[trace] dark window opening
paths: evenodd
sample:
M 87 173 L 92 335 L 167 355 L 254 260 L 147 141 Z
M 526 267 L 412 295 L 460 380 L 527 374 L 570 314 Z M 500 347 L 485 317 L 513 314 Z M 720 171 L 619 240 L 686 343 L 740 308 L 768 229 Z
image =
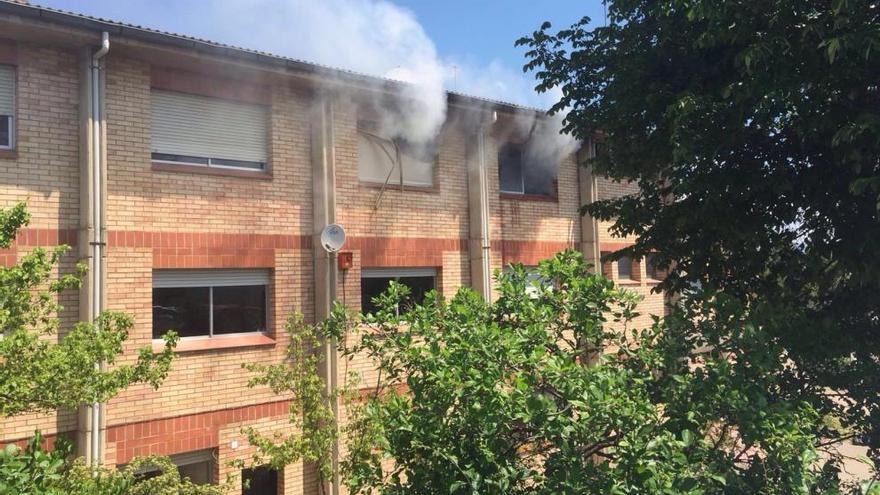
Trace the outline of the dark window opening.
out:
M 545 196 L 552 196 L 556 193 L 554 183 L 556 178 L 553 173 L 554 168 L 530 158 L 527 146 L 519 144 L 508 143 L 501 147 L 498 157 L 500 190 L 504 193 Z
M 646 274 L 647 278 L 655 280 L 661 280 L 662 276 L 661 270 L 657 267 L 657 263 L 656 258 L 654 254 L 648 254 L 645 259 L 646 269 Z
M 422 304 L 426 293 L 436 288 L 435 276 L 367 276 L 361 278 L 361 306 L 363 314 L 372 313 L 378 310 L 377 306 L 373 303 L 373 299 L 380 295 L 388 288 L 390 281 L 394 280 L 408 287 L 411 292 L 409 296 L 400 303 L 399 311 L 405 312 L 415 305 Z
M 168 330 L 174 330 L 182 337 L 208 336 L 237 333 L 264 332 L 267 327 L 267 292 L 265 284 L 252 286 L 180 287 L 153 288 L 153 339 L 161 338 Z
M 242 495 L 275 495 L 278 491 L 278 472 L 267 465 L 242 470 Z
M 261 171 L 265 169 L 265 163 L 261 162 L 215 158 L 210 158 L 194 156 L 162 153 L 152 152 L 151 159 L 155 161 L 212 167 L 229 168 L 243 169 Z
M 632 280 L 632 262 L 631 258 L 627 257 L 621 257 L 617 262 L 618 279 L 623 280 Z
M 11 147 L 11 125 L 12 117 L 10 116 L 0 115 L 0 147 L 7 148 Z

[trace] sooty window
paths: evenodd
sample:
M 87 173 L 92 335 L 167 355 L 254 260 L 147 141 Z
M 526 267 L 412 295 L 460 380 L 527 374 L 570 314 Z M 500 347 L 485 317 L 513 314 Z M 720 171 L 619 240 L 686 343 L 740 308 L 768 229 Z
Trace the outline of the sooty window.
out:
M 507 143 L 500 148 L 498 156 L 500 189 L 501 193 L 544 196 L 553 196 L 555 192 L 554 182 L 556 178 L 553 171 L 555 167 L 549 167 L 532 158 L 527 146 L 515 143 Z

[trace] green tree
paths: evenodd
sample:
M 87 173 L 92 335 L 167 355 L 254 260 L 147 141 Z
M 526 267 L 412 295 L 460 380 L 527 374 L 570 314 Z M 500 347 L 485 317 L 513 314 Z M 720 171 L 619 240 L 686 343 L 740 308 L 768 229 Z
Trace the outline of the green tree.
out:
M 150 348 L 141 349 L 134 364 L 117 363 L 132 324 L 131 317 L 117 312 L 105 312 L 93 323 L 79 322 L 69 329 L 61 329 L 57 313 L 62 309 L 57 299 L 63 291 L 78 288 L 83 269 L 78 266 L 75 273 L 55 275 L 61 258 L 70 248 L 60 246 L 49 250 L 38 248 L 20 258 L 12 267 L 0 267 L 0 410 L 0 419 L 28 413 L 49 411 L 106 401 L 131 384 L 144 383 L 157 387 L 169 371 L 177 338 L 173 333 L 166 337 L 163 352 L 154 355 Z M 181 479 L 176 468 L 165 458 L 138 458 L 123 470 L 94 469 L 73 456 L 72 444 L 60 437 L 52 449 L 45 449 L 39 430 L 23 449 L 11 443 L 0 450 L 0 494 L 31 495 L 59 495 L 71 493 L 93 495 L 221 495 L 221 487 L 201 487 Z M 10 247 L 18 231 L 28 223 L 29 217 L 23 202 L 8 209 L 0 209 L 0 248 Z M 98 362 L 106 363 L 106 370 L 100 370 L 94 366 Z M 150 469 L 156 476 L 143 476 L 139 474 Z
M 718 294 L 693 294 L 684 308 L 642 330 L 629 325 L 639 298 L 593 272 L 580 254 L 571 250 L 539 264 L 540 281 L 527 291 L 529 277 L 521 265 L 499 277 L 499 300 L 489 305 L 467 287 L 447 302 L 434 293 L 407 312 L 396 311 L 408 288 L 394 283 L 376 302 L 380 310 L 368 316 L 351 315 L 339 306 L 324 328 L 340 339 L 345 355 L 366 357 L 382 374 L 376 389 L 365 400 L 352 402 L 352 421 L 346 428 L 349 453 L 343 463 L 345 479 L 354 493 L 552 494 L 557 493 L 665 494 L 810 494 L 838 488 L 834 471 L 823 472 L 817 460 L 813 433 L 822 419 L 809 402 L 778 396 L 780 369 L 786 367 L 785 350 L 766 336 L 765 328 L 777 325 L 789 315 L 760 305 L 747 309 L 735 299 Z
M 585 211 L 601 220 L 614 220 L 614 233 L 638 236 L 635 245 L 614 255 L 640 256 L 656 251 L 659 265 L 672 268 L 662 288 L 680 292 L 696 285 L 721 292 L 748 308 L 758 304 L 778 307 L 791 317 L 768 328 L 767 342 L 783 349 L 789 366 L 779 372 L 779 396 L 808 402 L 836 428 L 821 427 L 815 432 L 824 442 L 858 435 L 868 437 L 875 459 L 880 447 L 880 284 L 880 110 L 880 50 L 880 10 L 873 0 L 765 0 L 758 2 L 723 0 L 608 0 L 606 21 L 593 24 L 587 18 L 556 32 L 548 23 L 517 43 L 528 47 L 526 70 L 535 70 L 541 92 L 558 87 L 563 95 L 552 111 L 567 113 L 565 130 L 582 139 L 598 137 L 600 145 L 592 169 L 617 180 L 636 180 L 639 193 L 586 205 Z

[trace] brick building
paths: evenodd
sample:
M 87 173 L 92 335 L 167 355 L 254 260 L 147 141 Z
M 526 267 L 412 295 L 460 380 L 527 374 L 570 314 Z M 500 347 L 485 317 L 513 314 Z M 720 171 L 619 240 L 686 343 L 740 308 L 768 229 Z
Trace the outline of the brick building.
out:
M 532 170 L 524 152 L 528 137 L 514 130 L 518 118 L 543 119 L 536 110 L 449 93 L 447 120 L 429 154 L 411 151 L 402 143 L 384 139 L 376 132 L 376 95 L 394 98 L 401 84 L 214 43 L 15 2 L 0 1 L 0 208 L 26 199 L 33 220 L 0 259 L 7 265 L 35 246 L 74 245 L 61 270 L 69 270 L 77 260 L 90 264 L 90 274 L 79 294 L 64 295 L 62 321 L 88 320 L 105 308 L 133 314 L 136 323 L 126 350 L 129 357 L 173 327 L 183 335 L 171 374 L 158 390 L 135 386 L 100 407 L 7 419 L 0 423 L 0 441 L 20 441 L 38 428 L 51 437 L 64 434 L 75 438 L 82 453 L 119 466 L 142 454 L 168 454 L 189 477 L 208 482 L 224 479 L 232 459 L 246 459 L 251 452 L 240 429 L 251 425 L 267 433 L 287 425 L 287 401 L 264 388 L 249 388 L 241 362 L 277 363 L 287 346 L 282 324 L 294 310 L 313 320 L 326 314 L 331 296 L 358 310 L 391 279 L 450 295 L 467 284 L 491 298 L 490 273 L 511 262 L 531 265 L 569 246 L 582 250 L 592 260 L 629 242 L 609 235 L 607 226 L 578 214 L 578 206 L 593 199 L 626 193 L 628 186 L 592 176 L 577 165 L 574 152 L 560 160 L 551 181 Z M 646 296 L 640 310 L 644 315 L 663 312 L 663 296 L 650 293 L 655 275 L 642 259 L 604 265 L 607 274 Z M 314 474 L 300 464 L 275 472 L 245 473 L 278 493 L 316 493 Z M 317 234 L 331 222 L 344 226 L 348 237 L 342 251 L 351 255 L 351 267 L 343 271 L 318 244 Z

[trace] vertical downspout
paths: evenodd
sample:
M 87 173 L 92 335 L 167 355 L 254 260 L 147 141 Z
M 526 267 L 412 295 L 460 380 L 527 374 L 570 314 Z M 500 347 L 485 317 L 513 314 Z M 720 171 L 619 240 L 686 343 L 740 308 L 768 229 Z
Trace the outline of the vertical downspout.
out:
M 594 202 L 598 199 L 598 188 L 596 178 L 592 172 L 592 166 L 584 163 L 595 156 L 595 142 L 591 139 L 582 146 L 577 155 L 578 169 L 579 202 L 581 206 Z M 602 272 L 601 263 L 601 256 L 599 238 L 599 225 L 596 219 L 587 214 L 582 214 L 580 218 L 581 238 L 580 249 L 586 261 L 592 265 L 597 274 Z M 590 366 L 595 364 L 601 355 L 602 349 L 598 348 L 584 340 L 579 339 L 577 346 L 580 351 L 580 361 L 583 366 Z
M 592 166 L 583 163 L 595 156 L 595 143 L 592 139 L 587 141 L 578 153 L 578 169 L 579 201 L 581 206 L 594 202 L 598 200 L 598 190 L 597 181 L 592 171 Z M 591 264 L 597 272 L 601 273 L 601 268 L 599 234 L 599 225 L 597 220 L 587 214 L 580 216 L 581 238 L 580 249 L 586 260 Z
M 320 102 L 315 106 L 311 121 L 311 150 L 313 193 L 313 240 L 312 245 L 314 264 L 315 302 L 315 321 L 322 321 L 328 317 L 333 303 L 336 299 L 337 275 L 337 265 L 334 257 L 323 248 L 320 238 L 322 230 L 328 225 L 336 222 L 335 147 L 333 104 L 332 99 L 326 95 L 319 95 Z M 324 341 L 322 352 L 323 357 L 318 371 L 324 381 L 325 395 L 329 401 L 337 428 L 339 415 L 338 402 L 335 397 L 338 377 L 337 348 L 335 340 Z M 320 489 L 322 494 L 339 495 L 339 444 L 337 439 L 332 446 L 331 457 L 332 479 L 324 480 Z
M 81 181 L 80 236 L 81 256 L 85 258 L 88 265 L 88 273 L 81 292 L 80 319 L 94 323 L 104 308 L 104 280 L 105 276 L 104 261 L 105 214 L 104 210 L 106 181 L 105 166 L 106 161 L 104 107 L 104 75 L 102 60 L 109 50 L 109 33 L 103 32 L 100 48 L 93 52 L 87 48 L 84 54 L 81 96 L 81 124 L 83 128 L 81 146 Z M 93 467 L 100 466 L 102 459 L 102 436 L 103 404 L 94 403 L 82 410 L 80 418 L 80 452 Z M 102 369 L 103 363 L 97 362 L 93 365 L 98 370 Z
M 467 165 L 468 169 L 469 222 L 470 226 L 469 239 L 469 250 L 472 286 L 483 297 L 486 302 L 491 302 L 492 297 L 491 292 L 492 287 L 490 258 L 491 252 L 490 222 L 489 185 L 488 169 L 486 161 L 486 133 L 497 117 L 493 111 L 490 121 L 476 126 L 475 132 L 468 147 Z

